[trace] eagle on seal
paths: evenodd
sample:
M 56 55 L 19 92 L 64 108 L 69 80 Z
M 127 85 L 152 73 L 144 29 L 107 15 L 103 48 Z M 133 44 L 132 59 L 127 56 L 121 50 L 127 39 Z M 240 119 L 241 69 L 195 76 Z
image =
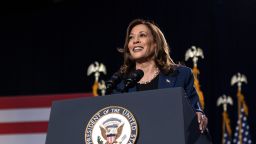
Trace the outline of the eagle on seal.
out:
M 121 136 L 124 124 L 120 125 L 119 127 L 115 128 L 105 128 L 101 126 L 100 127 L 102 137 L 107 141 L 105 144 L 118 144 L 118 142 L 116 140 Z

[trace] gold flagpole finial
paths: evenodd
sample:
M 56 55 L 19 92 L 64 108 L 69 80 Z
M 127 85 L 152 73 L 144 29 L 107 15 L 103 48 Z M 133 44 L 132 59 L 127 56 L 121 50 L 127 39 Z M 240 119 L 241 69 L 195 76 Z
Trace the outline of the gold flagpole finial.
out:
M 98 91 L 99 85 L 99 81 L 100 73 L 102 73 L 106 75 L 107 73 L 105 65 L 96 61 L 94 63 L 90 64 L 87 70 L 87 76 L 91 76 L 89 75 L 94 74 L 94 83 L 92 87 L 92 91 L 94 96 L 97 96 L 98 94 L 97 89 Z
M 217 101 L 217 106 L 221 106 L 222 104 L 223 108 L 223 111 L 227 111 L 227 105 L 230 104 L 228 105 L 233 105 L 233 101 L 231 97 L 229 96 L 227 96 L 224 94 L 218 98 Z
M 238 87 L 238 92 L 241 92 L 242 88 L 242 83 L 248 84 L 247 83 L 247 77 L 245 75 L 241 74 L 238 72 L 237 74 L 232 76 L 231 81 L 231 86 L 235 85 L 236 83 Z
M 196 46 L 192 46 L 191 48 L 186 51 L 185 56 L 185 61 L 186 61 L 191 58 L 193 62 L 194 67 L 197 67 L 197 62 L 199 57 L 201 57 L 203 60 L 204 58 L 203 50 L 202 49 L 198 47 L 198 49 Z

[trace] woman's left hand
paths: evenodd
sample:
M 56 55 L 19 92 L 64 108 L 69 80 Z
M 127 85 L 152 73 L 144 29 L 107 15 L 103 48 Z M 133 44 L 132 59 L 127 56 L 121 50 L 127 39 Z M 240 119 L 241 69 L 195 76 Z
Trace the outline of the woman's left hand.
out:
M 208 122 L 208 118 L 205 116 L 207 115 L 205 115 L 201 112 L 196 112 L 197 117 L 199 125 L 199 129 L 201 132 L 202 133 L 206 130 Z

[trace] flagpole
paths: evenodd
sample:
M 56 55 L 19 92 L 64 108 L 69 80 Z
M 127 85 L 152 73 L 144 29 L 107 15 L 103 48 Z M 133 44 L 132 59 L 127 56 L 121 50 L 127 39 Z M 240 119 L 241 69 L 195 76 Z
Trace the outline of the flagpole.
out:
M 238 98 L 238 112 L 239 126 L 238 135 L 239 133 L 239 142 L 242 144 L 242 131 L 241 133 L 242 127 L 242 123 L 240 115 L 241 115 L 241 92 L 238 88 L 237 100 Z
M 222 120 L 223 118 L 222 123 L 222 144 L 224 144 L 225 140 L 224 142 L 224 135 L 225 127 L 225 123 L 224 112 L 223 110 L 222 116 Z
M 244 97 L 241 91 L 242 91 L 242 83 L 247 83 L 247 79 L 246 76 L 239 73 L 237 73 L 237 75 L 232 76 L 231 81 L 231 85 L 237 84 L 238 89 L 237 92 L 238 114 L 238 141 L 242 144 L 242 122 L 241 111 L 241 107 L 243 107 L 243 109 L 248 115 L 248 109 L 246 108 L 247 106 L 245 104 Z
M 185 54 L 185 61 L 186 61 L 191 58 L 193 62 L 193 67 L 192 71 L 194 76 L 194 82 L 195 88 L 197 92 L 199 97 L 199 101 L 202 108 L 203 110 L 205 106 L 204 100 L 204 96 L 202 90 L 201 91 L 198 77 L 199 73 L 200 73 L 198 68 L 197 67 L 197 62 L 200 56 L 203 60 L 204 56 L 203 51 L 202 49 L 198 47 L 198 48 L 195 46 L 190 46 L 192 47 L 188 49 Z
M 226 144 L 228 142 L 225 140 L 230 140 L 230 137 L 232 132 L 231 128 L 229 124 L 230 124 L 230 121 L 228 116 L 227 109 L 228 104 L 233 105 L 233 101 L 231 97 L 229 96 L 227 96 L 224 94 L 218 98 L 217 101 L 217 106 L 221 106 L 221 104 L 223 108 L 222 117 L 222 144 Z M 225 133 L 227 138 L 227 139 L 225 139 Z

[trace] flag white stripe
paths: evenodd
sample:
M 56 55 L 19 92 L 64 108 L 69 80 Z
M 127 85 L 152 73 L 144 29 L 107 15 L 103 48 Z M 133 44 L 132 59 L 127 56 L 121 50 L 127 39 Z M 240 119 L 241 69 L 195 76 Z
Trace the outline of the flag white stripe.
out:
M 6 135 L 0 135 L 0 143 L 3 144 L 45 144 L 46 137 L 46 133 L 40 133 L 38 134 L 22 134 Z
M 25 122 L 42 121 L 47 121 L 49 120 L 50 112 L 51 108 L 24 108 L 22 109 L 5 109 L 0 110 L 0 123 L 17 122 Z

